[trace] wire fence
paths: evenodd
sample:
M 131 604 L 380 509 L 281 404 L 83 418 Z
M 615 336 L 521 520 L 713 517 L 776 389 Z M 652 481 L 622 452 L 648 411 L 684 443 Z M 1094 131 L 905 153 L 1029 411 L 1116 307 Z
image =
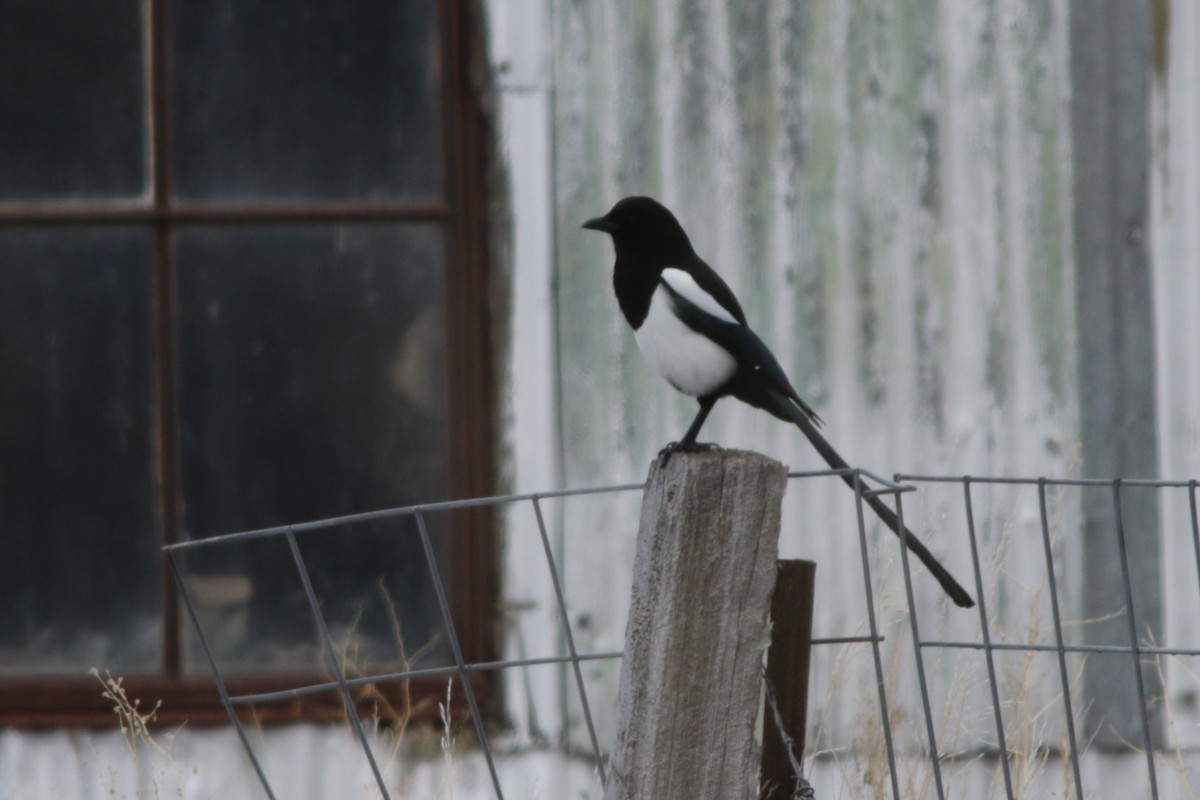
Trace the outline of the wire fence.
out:
M 393 797 L 370 742 L 371 729 L 359 713 L 353 692 L 357 689 L 433 677 L 458 678 L 496 799 L 506 798 L 485 716 L 470 679 L 472 674 L 551 664 L 566 665 L 577 693 L 590 752 L 602 784 L 605 780 L 605 749 L 600 740 L 582 669 L 590 661 L 620 659 L 621 652 L 580 652 L 566 597 L 562 564 L 556 559 L 543 505 L 550 500 L 640 492 L 643 484 L 623 484 L 603 487 L 513 495 L 420 505 L 197 539 L 168 546 L 165 550 L 183 603 L 226 710 L 267 797 L 277 797 L 237 710 L 247 706 L 285 702 L 336 691 L 383 798 Z M 1063 794 L 1082 800 L 1086 794 L 1080 755 L 1090 738 L 1077 728 L 1080 673 L 1069 661 L 1078 654 L 1124 655 L 1130 662 L 1127 679 L 1137 693 L 1136 741 L 1128 743 L 1131 750 L 1145 755 L 1145 797 L 1160 798 L 1155 752 L 1161 748 L 1160 724 L 1150 709 L 1163 698 L 1152 695 L 1145 676 L 1148 658 L 1200 656 L 1200 647 L 1162 646 L 1141 636 L 1136 598 L 1146 596 L 1131 567 L 1125 505 L 1130 491 L 1179 491 L 1187 497 L 1180 524 L 1191 541 L 1196 585 L 1200 589 L 1200 525 L 1197 520 L 1197 481 L 1069 480 L 898 475 L 890 482 L 863 470 L 790 473 L 793 482 L 852 473 L 858 482 L 856 510 L 866 631 L 813 639 L 813 646 L 870 647 L 873 664 L 873 679 L 891 797 L 901 799 L 900 761 L 913 759 L 912 743 L 898 743 L 890 705 L 897 702 L 894 676 L 885 667 L 884 634 L 896 632 L 879 619 L 880 585 L 877 551 L 867 533 L 872 521 L 861 500 L 869 494 L 891 496 L 903 523 L 906 497 L 919 488 L 941 486 L 959 491 L 977 603 L 978 637 L 926 638 L 920 628 L 929 611 L 918 603 L 906 547 L 899 547 L 908 640 L 924 731 L 917 753 L 932 775 L 932 796 L 946 798 L 946 766 L 960 755 L 941 745 L 948 734 L 937 725 L 946 714 L 934 698 L 942 671 L 928 668 L 932 654 L 972 651 L 983 655 L 992 731 L 981 746 L 998 764 L 1005 798 L 1022 796 L 1019 776 L 1015 775 L 1009 706 L 997 662 L 1003 653 L 1046 654 L 1055 658 L 1057 694 L 1066 728 L 1062 757 L 1070 769 Z M 400 519 L 410 519 L 416 527 L 452 664 L 359 676 L 349 675 L 297 540 L 316 531 Z M 465 659 L 436 542 L 429 520 L 437 515 L 469 508 L 509 509 L 520 506 L 532 509 L 550 579 L 565 651 L 557 655 L 473 663 Z M 256 540 L 274 540 L 285 545 L 321 642 L 325 667 L 332 679 L 269 692 L 232 694 L 181 559 L 187 554 L 225 548 Z M 1055 528 L 1048 498 L 1050 491 L 1070 487 L 1104 491 L 1108 496 L 1107 516 L 1119 561 L 1118 612 L 1111 616 L 1123 618 L 1128 640 L 1118 643 L 1083 643 L 1069 632 L 1075 621 L 1064 606 L 1075 604 L 1075 588 L 1066 599 L 1058 577 L 1077 570 L 1063 560 L 1062 531 Z M 1004 579 L 985 551 L 976 499 L 984 487 L 1014 487 L 1036 491 L 1036 538 L 1040 540 L 1052 641 L 1034 641 L 997 635 L 998 616 L 988 606 Z

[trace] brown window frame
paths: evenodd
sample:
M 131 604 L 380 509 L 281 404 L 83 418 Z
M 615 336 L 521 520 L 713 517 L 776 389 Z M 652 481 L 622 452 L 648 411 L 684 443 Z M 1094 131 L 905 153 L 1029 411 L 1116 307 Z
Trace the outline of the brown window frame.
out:
M 174 231 L 192 224 L 286 222 L 290 223 L 425 222 L 442 223 L 445 236 L 447 376 L 450 428 L 448 481 L 452 498 L 480 496 L 494 493 L 494 389 L 488 292 L 486 203 L 487 119 L 472 69 L 482 53 L 481 20 L 471 0 L 438 0 L 436 20 L 440 63 L 443 178 L 442 201 L 426 202 L 183 203 L 172 199 L 171 174 L 169 0 L 147 0 L 147 37 L 150 170 L 150 198 L 136 202 L 0 202 L 0 227 L 144 224 L 153 230 L 154 439 L 158 536 L 163 545 L 178 541 L 182 529 L 176 346 L 175 265 L 171 262 Z M 166 560 L 162 560 L 163 662 L 155 674 L 123 674 L 125 692 L 148 708 L 161 701 L 155 720 L 164 723 L 218 723 L 228 721 L 211 674 L 184 674 L 181 643 L 186 625 Z M 449 542 L 457 580 L 452 601 L 458 635 L 467 661 L 493 661 L 497 652 L 493 614 L 497 585 L 497 557 L 492 516 L 482 512 L 469 517 Z M 46 675 L 0 676 L 0 726 L 98 726 L 118 724 L 112 702 L 102 697 L 102 687 L 83 665 L 78 676 Z M 334 695 L 293 703 L 256 707 L 252 716 L 262 722 L 345 719 L 339 702 Z M 321 675 L 279 675 L 225 678 L 233 694 L 267 692 L 325 680 Z M 411 696 L 445 696 L 445 679 L 413 680 Z M 495 695 L 492 678 L 478 673 L 471 680 L 481 703 L 487 708 Z

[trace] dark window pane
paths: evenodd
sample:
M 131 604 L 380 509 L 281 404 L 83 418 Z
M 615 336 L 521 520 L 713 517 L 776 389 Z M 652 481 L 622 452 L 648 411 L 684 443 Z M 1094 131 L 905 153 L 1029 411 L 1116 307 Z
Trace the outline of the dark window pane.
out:
M 296 537 L 326 624 L 348 673 L 355 676 L 448 664 L 451 657 L 414 519 L 407 517 L 298 533 Z M 282 536 L 237 541 L 209 550 L 185 550 L 180 564 L 207 641 L 220 668 L 241 673 L 260 671 L 327 673 L 326 654 L 288 544 Z M 187 669 L 204 673 L 208 666 L 197 637 L 189 629 L 185 647 Z M 444 522 L 435 515 L 428 526 L 433 536 L 443 536 Z M 445 546 L 436 547 L 443 554 L 442 577 L 446 579 Z
M 135 670 L 157 667 L 161 651 L 161 559 L 155 523 L 151 438 L 152 344 L 150 237 L 141 230 L 8 230 L 0 230 L 0 546 L 4 554 L 0 598 L 0 663 L 5 671 L 68 671 L 77 675 L 90 666 Z
M 431 225 L 353 225 L 222 227 L 183 230 L 177 235 L 182 461 L 186 529 L 192 537 L 322 518 L 446 497 L 447 426 L 445 400 L 441 229 Z M 379 581 L 393 594 L 403 623 L 415 630 L 428 624 L 424 577 L 412 565 L 425 563 L 416 538 L 373 529 L 354 536 L 314 536 L 303 542 L 315 585 L 331 614 L 344 618 L 366 603 L 379 604 Z M 238 588 L 223 599 L 231 618 L 244 614 L 245 640 L 226 643 L 231 658 L 270 663 L 262 648 L 275 644 L 282 660 L 290 648 L 312 643 L 312 630 L 290 561 L 280 563 L 277 550 L 268 547 L 189 557 L 189 568 L 207 584 Z M 372 636 L 391 636 L 386 617 L 371 613 L 358 630 Z
M 220 0 L 216 3 L 186 2 L 172 5 L 174 87 L 173 104 L 176 193 L 185 199 L 309 199 L 410 199 L 436 196 L 440 186 L 440 134 L 437 85 L 437 52 L 434 42 L 435 4 L 426 0 L 325 0 L 300 6 L 288 0 L 267 0 L 251 3 Z
M 143 49 L 143 6 L 141 0 L 113 0 L 97 3 L 62 0 L 14 0 L 5 4 L 0 23 L 0 200 L 138 197 L 147 189 L 147 115 L 144 107 L 146 74 Z

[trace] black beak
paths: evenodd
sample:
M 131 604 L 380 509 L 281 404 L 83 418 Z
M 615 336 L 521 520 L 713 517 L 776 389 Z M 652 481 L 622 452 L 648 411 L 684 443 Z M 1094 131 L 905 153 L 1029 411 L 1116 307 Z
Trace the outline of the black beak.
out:
M 591 218 L 582 224 L 581 228 L 595 230 L 603 232 L 612 233 L 616 230 L 616 226 L 605 216 Z

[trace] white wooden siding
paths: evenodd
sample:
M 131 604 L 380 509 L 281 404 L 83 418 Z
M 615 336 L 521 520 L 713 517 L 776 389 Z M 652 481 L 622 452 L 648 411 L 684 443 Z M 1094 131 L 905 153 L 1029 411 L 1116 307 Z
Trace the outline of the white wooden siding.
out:
M 1067 476 L 1077 469 L 1070 157 L 1065 2 L 838 2 L 746 4 L 700 1 L 643 6 L 624 14 L 603 3 L 556 6 L 556 212 L 565 476 L 572 485 L 641 478 L 657 448 L 680 436 L 695 408 L 646 369 L 615 308 L 609 283 L 612 253 L 606 238 L 577 228 L 625 194 L 651 193 L 676 211 L 696 246 L 742 297 L 749 318 L 826 422 L 829 437 L 851 462 L 882 472 Z M 832 482 L 793 485 L 782 551 L 818 561 L 818 635 L 860 633 L 865 617 L 851 494 Z M 632 514 L 607 536 L 581 535 L 576 558 L 567 565 L 590 618 L 618 633 L 624 623 L 624 595 L 601 590 L 620 583 L 612 543 L 635 530 Z M 823 468 L 799 433 L 761 413 L 728 401 L 719 404 L 701 438 L 763 451 L 797 468 Z M 1007 544 L 988 578 L 989 593 L 1005 575 L 1026 576 L 1032 593 L 1043 570 L 1036 506 L 1021 509 L 997 491 L 982 535 Z M 964 523 L 953 498 L 921 517 L 918 503 L 908 505 L 920 531 L 965 581 L 971 577 Z M 822 732 L 831 744 L 848 740 L 862 709 L 844 704 L 827 712 Z M 1008 591 L 991 598 L 998 617 L 1027 613 L 1029 593 Z M 940 634 L 977 637 L 977 617 L 943 613 Z M 814 664 L 814 693 L 827 693 L 833 655 Z M 942 602 L 936 587 L 917 572 L 919 601 L 934 609 Z M 873 531 L 885 553 L 895 551 L 890 533 Z M 891 640 L 903 640 L 902 618 L 889 619 Z M 593 521 L 567 517 L 568 531 Z M 872 678 L 864 672 L 851 683 L 867 688 Z
M 1200 478 L 1200 5 L 1195 0 L 1161 5 L 1169 15 L 1166 40 L 1157 53 L 1153 101 L 1152 223 L 1151 227 L 1157 348 L 1157 387 L 1160 455 L 1163 474 L 1191 479 Z M 1166 636 L 1173 641 L 1200 642 L 1200 616 L 1194 603 L 1199 587 L 1191 555 L 1190 511 L 1186 499 L 1175 496 L 1162 502 L 1162 552 L 1170 556 L 1164 559 L 1163 590 Z M 1200 671 L 1194 659 L 1171 659 L 1167 661 L 1169 707 L 1175 716 L 1173 735 L 1190 748 L 1200 748 Z

